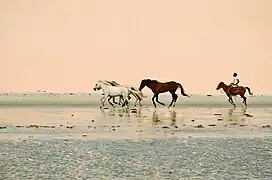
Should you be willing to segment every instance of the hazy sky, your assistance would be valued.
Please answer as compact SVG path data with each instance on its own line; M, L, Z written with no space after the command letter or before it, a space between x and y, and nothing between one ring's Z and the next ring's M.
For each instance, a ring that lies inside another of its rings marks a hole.
M0 91L36 91L40 89L55 92L61 92L92 91L95 82L99 79L115 80L123 84L130 84L138 86L143 77L165 81L174 80L180 82L188 93L201 92L214 92L219 81L231 82L233 72L237 72L241 81L241 85L249 85L255 93L272 91L272 0L173 0L169 1L151 0L26 0L0 0L0 79L1 83Z

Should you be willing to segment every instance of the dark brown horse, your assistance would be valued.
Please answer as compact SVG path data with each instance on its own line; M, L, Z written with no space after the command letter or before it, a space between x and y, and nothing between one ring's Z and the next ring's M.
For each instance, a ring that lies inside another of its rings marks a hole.
M251 93L251 91L249 87L237 86L239 87L234 87L230 85L226 85L224 82L220 82L217 87L216 90L218 90L222 88L226 94L229 98L229 102L235 107L236 106L234 102L233 101L232 96L240 95L241 98L243 98L243 103L244 103L246 107L247 105L247 98L245 97L245 93L247 89L250 95L253 95L253 93Z
M176 91L179 87L181 90L181 94L184 96L191 97L185 93L183 88L181 84L173 81L165 82L163 83L156 80L147 79L143 79L141 82L139 89L140 92L146 85L149 89L151 89L154 95L153 94L152 101L155 108L156 106L155 102L155 98L158 103L164 106L166 105L158 100L158 95L161 93L170 92L172 96L172 100L168 108L172 106L173 102L174 103L173 107L175 107L175 104L179 95L175 94Z

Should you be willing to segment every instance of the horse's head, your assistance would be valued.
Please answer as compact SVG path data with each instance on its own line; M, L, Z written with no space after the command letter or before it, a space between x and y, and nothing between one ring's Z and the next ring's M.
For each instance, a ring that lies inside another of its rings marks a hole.
M95 92L97 90L98 92L101 88L102 82L101 81L97 81L97 82L94 87L95 88L93 88Z
M220 82L217 87L216 90L218 90L222 88L225 84L222 82Z
M149 79L143 79L141 82L139 89L140 92L146 85L147 85L152 81Z

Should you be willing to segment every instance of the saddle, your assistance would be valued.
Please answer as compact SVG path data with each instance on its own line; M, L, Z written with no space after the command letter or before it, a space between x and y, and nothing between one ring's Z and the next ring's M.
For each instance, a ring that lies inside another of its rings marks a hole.
M232 91L236 91L235 90L243 88L243 86L235 86L231 85L230 88L231 86L230 90Z

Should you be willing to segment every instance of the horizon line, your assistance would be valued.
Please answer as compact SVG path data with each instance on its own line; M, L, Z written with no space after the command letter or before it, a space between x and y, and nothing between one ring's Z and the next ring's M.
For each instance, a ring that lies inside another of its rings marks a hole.
M72 92L72 91L63 92L59 92L41 91L19 91L21 92L14 91L10 91L8 92L4 91L0 91L0 94L102 94L99 92L90 91L92 92L84 91L76 91ZM199 92L196 92L192 93L188 93L191 95L200 95L207 96L212 95L210 96L217 95L225 95L225 93L215 92L217 93L207 93ZM251 96L262 95L272 95L272 92L261 92L257 93L255 93ZM143 94L148 95L153 95L153 93L151 92L146 92ZM162 95L170 95L170 94L166 92L167 93L159 93ZM180 95L180 93L176 93L179 95Z

